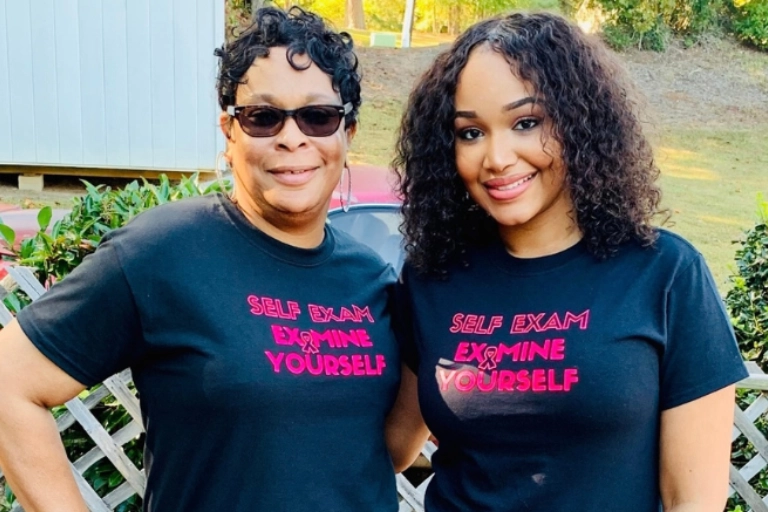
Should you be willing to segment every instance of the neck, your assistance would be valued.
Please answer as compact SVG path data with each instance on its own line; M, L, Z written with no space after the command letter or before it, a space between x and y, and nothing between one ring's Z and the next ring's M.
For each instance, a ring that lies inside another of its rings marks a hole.
M508 253L519 258L533 258L547 256L561 252L573 246L581 240L583 234L575 220L575 216L572 203L564 192L550 207L528 222L521 225L509 226L499 225L499 233Z
M548 229L537 228L531 229L527 226L519 227L511 227L499 226L500 235L508 253L519 258L536 258L559 253L573 246L580 241L583 236L581 230L572 222L570 226L552 226Z
M239 197L232 197L233 202L250 223L267 235L285 244L300 248L309 249L317 247L323 242L325 230L325 214L311 214L311 218L307 219L310 214L280 215L269 216L249 201Z

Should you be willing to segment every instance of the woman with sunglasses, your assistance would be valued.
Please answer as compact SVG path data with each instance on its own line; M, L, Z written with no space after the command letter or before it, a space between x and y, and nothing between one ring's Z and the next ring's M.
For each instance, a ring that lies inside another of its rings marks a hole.
M398 509L393 467L383 437L385 416L395 399L401 370L386 303L395 274L376 255L325 223L331 194L340 181L349 145L355 133L360 97L360 78L350 36L333 32L316 16L296 8L286 12L267 7L257 12L253 25L221 50L218 89L226 158L234 173L234 193L180 201L148 211L113 233L70 276L20 313L17 321L0 332L0 463L14 492L27 510L85 511L47 407L58 404L125 367L130 367L140 396L146 433L144 509L151 512L278 511L392 512Z
M390 420L389 439L398 470L408 466L427 434L419 411L440 444L432 459L435 474L426 491L426 512L505 511L597 512L691 512L721 512L726 501L735 381L747 376L724 307L702 256L686 240L651 224L659 209L658 171L622 76L601 44L555 14L504 15L475 24L440 55L412 92L400 131L397 164L403 171L404 225L408 254L402 276L401 301L413 332L400 397Z

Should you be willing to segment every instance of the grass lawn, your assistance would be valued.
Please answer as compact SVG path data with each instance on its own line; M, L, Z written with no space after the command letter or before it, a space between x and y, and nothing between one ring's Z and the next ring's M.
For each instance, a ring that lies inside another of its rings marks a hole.
M768 196L768 125L748 129L707 129L703 128L665 129L656 140L656 154L662 173L661 183L664 195L664 205L672 211L674 224L669 228L688 239L702 252L711 268L721 292L729 287L727 278L733 271L733 255L736 248L732 241L739 239L744 230L750 228L758 217L758 195Z
M360 112L360 121L357 134L350 148L349 157L351 161L387 166L391 162L397 131L404 106L402 102L395 100L385 100L364 103Z

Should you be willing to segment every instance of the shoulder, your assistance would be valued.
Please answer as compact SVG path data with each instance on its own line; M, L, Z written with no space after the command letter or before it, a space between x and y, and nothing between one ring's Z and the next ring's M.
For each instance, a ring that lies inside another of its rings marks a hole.
M198 244L206 238L205 232L210 232L227 219L219 197L214 195L184 199L157 206L139 214L124 226L109 233L102 239L102 244L114 246L119 253L151 253L159 249L167 248L178 252L186 250L185 245Z
M208 195L199 197L187 198L157 206L138 215L125 226L133 230L164 230L185 229L198 224L210 218L211 214L221 213L223 209L219 195Z
M693 244L681 236L665 229L657 227L656 231L658 235L655 245L660 252L669 256L674 256L690 260L699 258L701 256L699 251L693 245Z
M704 261L701 253L687 240L679 235L665 229L656 228L657 239L650 246L642 246L635 242L629 242L623 245L618 253L619 259L625 258L631 260L639 259L663 267L685 268L695 263Z
M714 286L708 266L702 254L687 240L679 235L664 229L657 229L657 238L651 245L643 246L636 242L629 242L621 246L617 254L597 264L606 272L611 269L622 274L635 276L635 284L641 288L654 289L661 288L667 290L696 281L702 286Z

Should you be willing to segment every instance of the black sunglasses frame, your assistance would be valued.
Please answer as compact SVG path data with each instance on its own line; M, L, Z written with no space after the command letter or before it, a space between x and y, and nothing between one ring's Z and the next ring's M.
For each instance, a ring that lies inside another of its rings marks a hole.
M285 110L269 105L231 105L227 107L226 112L230 117L236 119L245 133L250 137L259 138L273 137L279 133L283 128L288 117L293 117L300 131L305 135L312 137L327 137L333 135L338 130L342 120L353 110L353 106L350 101L343 105L309 105L295 109ZM302 121L301 112L314 108L334 108L338 113L338 121L333 130L326 134L322 134L318 135L305 132L306 127ZM255 107L266 109L281 113L282 117L272 130L263 134L255 135L250 133L242 121L241 116L244 110Z

